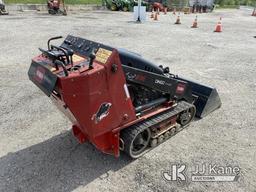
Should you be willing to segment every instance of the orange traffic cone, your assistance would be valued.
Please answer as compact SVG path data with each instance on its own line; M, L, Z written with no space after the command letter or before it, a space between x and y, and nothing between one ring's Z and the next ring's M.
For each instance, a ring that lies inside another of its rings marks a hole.
M164 7L164 13L166 16L167 12L167 7Z
M197 15L191 27L192 28L198 28L197 17Z
M255 7L252 13L252 16L256 16L256 12Z
M154 15L154 20L157 21L158 20L158 16L157 11Z
M221 22L222 18L220 16L220 19L216 26L214 33L215 32L222 32L222 23Z
M153 20L154 16L154 11L152 10L150 18L152 18Z
M180 17L180 15L178 15L175 23L173 24L181 24Z

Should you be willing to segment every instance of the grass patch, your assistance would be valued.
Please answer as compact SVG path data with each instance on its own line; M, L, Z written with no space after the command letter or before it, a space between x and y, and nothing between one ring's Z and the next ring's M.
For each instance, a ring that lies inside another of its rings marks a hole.
M15 4L46 4L47 0L5 0L6 5L7 4L12 4L10 3ZM102 0L65 0L65 4L102 4Z

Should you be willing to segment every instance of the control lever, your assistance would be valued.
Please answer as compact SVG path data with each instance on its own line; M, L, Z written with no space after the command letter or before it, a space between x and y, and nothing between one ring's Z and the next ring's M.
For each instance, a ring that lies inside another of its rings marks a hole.
M53 40L59 39L63 37L61 36L55 36L57 37L53 37L48 40L47 44L48 46L48 50L50 50L50 42Z
M63 48L52 45L51 46L52 50L54 48L57 50L61 51L65 56L67 60L67 64L69 64L70 63L69 56L66 50L63 49Z
M71 49L67 49L67 51L70 56L71 65L73 68L73 57L74 51Z
M93 69L93 62L96 57L96 53L95 53L96 51L97 50L93 49L89 56L90 60L89 61L89 69Z
M46 56L54 61L56 61L58 59L57 56L52 53L52 52L44 50L45 49L40 48L39 49L42 53L42 54ZM59 69L57 64L55 63L54 63L57 70Z
M67 61L67 64L71 64L72 68L73 66L73 57L74 51L71 49L67 49L62 47L58 47L53 45L51 45L51 48L54 48L63 52L66 57ZM70 55L70 59L69 57Z
M54 62L56 66L60 65L63 69L63 71L66 77L67 75L68 77L68 72L64 64L64 63L59 60L57 60Z

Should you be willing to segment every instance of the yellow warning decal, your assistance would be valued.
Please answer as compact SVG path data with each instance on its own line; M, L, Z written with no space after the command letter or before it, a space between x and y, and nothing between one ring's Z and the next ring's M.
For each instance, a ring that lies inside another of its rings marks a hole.
M83 61L86 59L82 57L81 57L78 55L74 54L72 57L74 63Z
M45 65L46 69L47 68L52 72L56 70L56 68L49 65Z
M50 69L51 73L52 72L56 70L56 68L52 67Z
M96 60L104 64L105 64L112 53L113 52L108 50L101 48L100 47L96 54Z

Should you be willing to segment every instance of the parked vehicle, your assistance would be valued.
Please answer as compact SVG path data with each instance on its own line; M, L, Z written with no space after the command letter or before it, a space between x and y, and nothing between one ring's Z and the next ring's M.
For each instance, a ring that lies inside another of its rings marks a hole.
M8 13L5 8L5 4L4 4L3 0L0 0L0 15L8 15Z
M138 1L134 0L105 0L106 7L111 10L114 11L119 11L119 10L127 12L125 11L132 11L134 6L137 6L138 5ZM142 2L142 6L146 6L146 10L150 9L149 8L149 4L147 2L143 1Z

